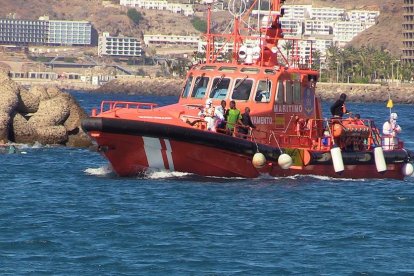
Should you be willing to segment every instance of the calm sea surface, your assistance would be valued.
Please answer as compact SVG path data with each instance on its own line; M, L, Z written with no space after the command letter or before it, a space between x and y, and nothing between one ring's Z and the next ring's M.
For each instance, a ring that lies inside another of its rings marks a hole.
M19 146L20 154L0 154L0 275L230 275L355 275L414 274L414 176L403 181L387 180L356 180L298 176L289 178L231 179L205 178L182 173L156 172L144 178L119 178L112 174L105 160L98 153L83 149L56 147ZM73 92L84 108L98 107L102 99L153 101L163 105L177 101L175 97L150 97L91 94ZM398 112L407 146L414 150L414 107L407 105L396 105L394 111ZM347 105L353 112L374 117L380 126L389 113L384 104L351 104Z

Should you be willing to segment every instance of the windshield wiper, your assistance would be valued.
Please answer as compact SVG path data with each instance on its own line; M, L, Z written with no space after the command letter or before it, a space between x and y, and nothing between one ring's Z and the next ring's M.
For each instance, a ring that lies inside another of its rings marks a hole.
M248 78L247 74L242 80L239 81L241 82L239 82L235 85L234 90L235 90Z
M205 74L204 72L196 81L194 85L194 87L197 87L198 83L204 78Z
M225 76L224 74L223 74L214 86L211 91L215 91L213 90L217 89L218 86L222 81Z

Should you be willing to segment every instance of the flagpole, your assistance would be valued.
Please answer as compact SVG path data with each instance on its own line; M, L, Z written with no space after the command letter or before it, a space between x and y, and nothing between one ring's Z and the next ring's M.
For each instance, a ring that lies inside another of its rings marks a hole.
M389 108L389 116L391 116L392 111L391 113L393 106L393 102L390 95L390 93L388 90L388 95L389 97L387 102L386 107Z

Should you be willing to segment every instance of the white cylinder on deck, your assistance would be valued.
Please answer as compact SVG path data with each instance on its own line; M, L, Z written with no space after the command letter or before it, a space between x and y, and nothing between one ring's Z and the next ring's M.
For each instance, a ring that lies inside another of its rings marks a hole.
M378 172L384 172L387 170L387 166L386 164L384 155L382 147L379 146L374 148L374 152L375 162L376 168Z
M339 147L332 147L330 151L331 153L334 169L336 173L338 173L344 171L344 165L341 150Z
M404 164L402 168L402 172L404 176L410 176L414 173L414 169L413 164L409 163L405 163L407 164Z
M292 157L289 155L285 153L284 153L279 156L278 161L279 166L283 169L289 169L291 166L293 162Z

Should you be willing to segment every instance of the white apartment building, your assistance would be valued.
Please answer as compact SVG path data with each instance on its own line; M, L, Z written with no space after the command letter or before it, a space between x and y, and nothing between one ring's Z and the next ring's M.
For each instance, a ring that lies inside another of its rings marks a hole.
M374 24L379 14L379 11L361 10L352 10L348 11L344 9L325 7L327 8L313 8L312 5L284 5L283 8L285 12L284 16L280 19L285 38L316 37L311 39L313 41L312 48L320 51L322 56L325 56L326 49L330 46L334 44L340 47L344 46L358 34ZM309 42L300 45L300 55L302 59L306 59L309 55L310 47Z
M142 56L142 51L141 42L137 39L133 37L117 36L110 36L108 32L104 32L99 38L98 51L98 56L110 56L133 57L138 57Z
M169 35L164 35L158 34L156 35L144 35L144 41L145 45L151 45L149 44L158 45L182 45L193 46L194 48L198 47L199 41L201 40L200 36L191 36Z
M332 24L326 21L320 20L305 20L304 25L305 26L304 31L304 35L330 35L333 33L333 29Z
M175 13L182 14L186 16L191 16L194 14L193 5L191 4L174 3L170 3L166 0L120 0L120 5L123 6L139 8L146 9L167 10L172 12Z
M320 53L320 57L322 62L325 60L326 54L327 49L333 45L332 39L324 39L310 38L306 40L297 40L293 42L291 41L282 41L279 46L280 49L284 56L292 63L294 56L299 56L299 63L309 63L311 56L312 51L312 59L316 58L315 57L315 53L318 52ZM287 43L295 43L288 47L284 46Z
M345 9L335 8L326 7L324 8L312 8L311 14L311 18L313 19L327 21L340 21L345 20L346 16L346 11Z
M87 21L73 21L53 20L49 20L49 28L48 43L56 45L91 45L91 29L92 31L91 23Z
M279 20L282 26L284 37L301 37L301 36L303 33L303 24L302 22L292 18L287 18L283 17Z
M368 28L368 26L372 26L359 21L338 21L333 24L333 33L334 35L333 40L339 47L343 47L346 43L350 41L357 35L364 30Z
M281 7L284 9L284 14L283 18L299 20L303 20L310 17L312 9L312 5L285 5Z
M353 21L370 22L374 23L376 22L376 18L379 16L380 12L378 11L358 10L352 10L347 12L347 16L348 20Z

